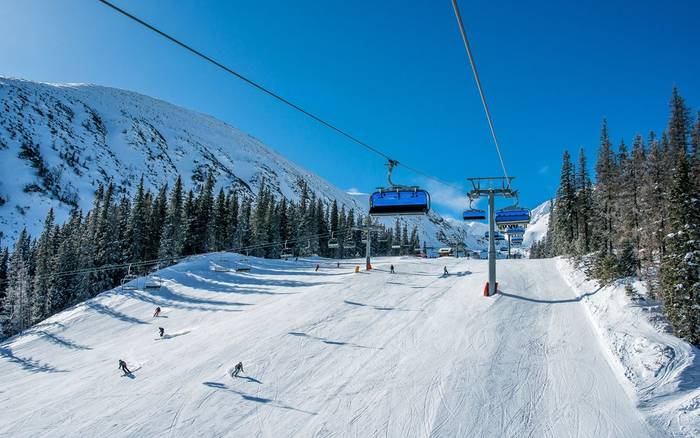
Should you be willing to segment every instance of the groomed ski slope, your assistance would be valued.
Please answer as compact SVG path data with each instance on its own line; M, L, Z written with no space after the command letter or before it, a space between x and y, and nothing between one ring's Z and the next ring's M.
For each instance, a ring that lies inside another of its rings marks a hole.
M135 436L144 437L285 436L496 437L519 436L548 437L639 437L663 434L647 426L636 407L631 390L602 344L576 292L563 281L554 260L511 260L498 262L501 294L490 298L481 296L488 264L481 260L392 258L377 259L373 272L352 273L354 265L338 267L325 260L317 273L312 263L250 259L250 273L213 272L213 264L232 267L238 256L228 254L197 257L159 272L166 284L162 291L112 291L60 314L0 347L0 436ZM121 357L134 370L133 377L122 377L116 366ZM230 368L241 359L245 371L240 379L229 377ZM156 304L164 310L161 319L151 317ZM165 327L167 339L158 339L157 326ZM390 262L396 265L397 275L387 273ZM450 271L449 277L440 276L445 263Z

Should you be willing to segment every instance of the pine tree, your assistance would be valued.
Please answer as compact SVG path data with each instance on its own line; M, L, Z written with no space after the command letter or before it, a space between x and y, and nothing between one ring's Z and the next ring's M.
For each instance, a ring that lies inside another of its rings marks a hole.
M217 197L215 204L213 218L213 233L212 231L213 241L210 247L215 251L221 251L227 249L228 215L228 207L225 193L222 187Z
M570 158L568 151L564 151L560 179L560 185L557 194L555 208L556 212L555 217L554 228L556 245L553 249L557 255L562 254L568 255L572 254L577 236L577 208L576 210L577 199L575 175L575 170Z
M686 154L688 149L688 137L690 133L691 121L690 112L686 105L677 88L674 86L672 92L672 97L669 105L671 109L671 114L668 126L668 135L670 164L675 165L679 154Z
M178 176L170 196L161 236L158 257L162 259L175 258L182 255L185 242L185 234L187 230L187 215L184 209L183 200L183 190L181 178Z
M4 312L6 300L6 295L8 275L8 268L9 252L8 248L1 248L0 251L0 319ZM1 338L1 330L1 322L0 325L0 336Z
M236 192L229 192L227 199L227 212L228 216L227 221L227 229L226 244L228 250L236 247L236 236L238 227L239 205L238 197Z
M7 296L5 308L5 315L3 315L3 336L11 336L29 327L31 323L31 302L32 296L31 274L32 268L31 239L26 230L24 228L16 240L9 262Z
M185 199L183 206L183 246L182 255L191 255L196 253L196 249L197 241L196 243L195 225L197 210L197 204L192 190L189 190Z
M696 191L700 191L700 110L697 114L694 126L691 135L691 144L689 162L690 160L690 172L696 187Z
M688 159L685 153L679 153L670 193L670 202L668 211L669 223L672 232L667 235L667 252L663 258L661 266L661 283L664 293L664 305L668 317L677 335L696 345L700 345L700 315L697 310L700 306L700 244L700 202L693 190L693 184L690 178Z
M149 238L147 243L146 260L152 260L157 259L159 254L161 244L160 243L167 214L168 208L167 193L168 187L165 183L164 185L160 187L158 194L152 203L149 218L149 230L148 234Z
M129 259L134 262L139 262L145 260L148 234L149 217L149 203L144 186L144 179L142 175L134 201L130 218L128 232L128 237L130 242ZM93 207L93 212L96 210Z
M606 253L613 253L613 223L615 219L615 213L614 208L617 186L617 168L608 133L607 122L605 119L601 128L600 145L596 167L596 187L594 199L597 212L594 227L596 238L600 243L600 247Z
M592 186L590 178L588 174L587 163L583 146L579 151L579 155L578 172L576 178L576 207L578 219L578 240L576 246L578 253L584 255L589 253L592 249L591 234L591 223L593 220L593 214Z
M59 243L57 248L54 266L54 270L58 272L71 272L80 268L80 251L81 237L83 233L82 214L81 210L74 210L71 215L68 221L60 230L57 237ZM76 291L77 276L74 274L56 276L54 286L48 295L46 304L47 314L51 315L64 309L69 303L76 302L78 298Z
M44 223L44 227L37 244L37 248L35 256L36 263L35 274L33 279L30 323L34 324L50 316L47 312L47 297L50 293L50 289L52 286L52 273L54 253L54 213L52 207L47 214Z
M213 192L215 182L213 172L209 171L206 182L202 187L196 202L196 209L193 222L190 231L190 237L192 240L194 253L197 254L207 252L208 248L208 242L211 242L210 234L212 230L211 223L213 207L214 203Z

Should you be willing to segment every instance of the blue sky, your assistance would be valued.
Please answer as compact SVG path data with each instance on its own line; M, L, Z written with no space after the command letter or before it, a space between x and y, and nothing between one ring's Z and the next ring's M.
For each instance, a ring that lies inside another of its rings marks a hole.
M497 175L501 172L449 0L401 1L270 0L265 2L172 0L114 0L115 3L334 123L406 164L466 188L465 177ZM515 177L523 205L533 207L555 194L562 151L584 147L593 164L601 119L607 116L613 140L630 142L635 133L664 129L668 115L668 102L673 85L677 85L695 113L700 107L700 3L694 0L662 2L656 0L575 2L524 2L520 1L476 2L461 0L460 5L502 146L508 172ZM385 168L381 159L208 64L92 0L4 0L0 2L0 74L48 82L86 82L133 90L212 115L257 137L286 156L342 188L367 192L385 183ZM424 184L432 190L435 210L455 217L466 204L463 193L425 180L401 169L394 178L403 184Z

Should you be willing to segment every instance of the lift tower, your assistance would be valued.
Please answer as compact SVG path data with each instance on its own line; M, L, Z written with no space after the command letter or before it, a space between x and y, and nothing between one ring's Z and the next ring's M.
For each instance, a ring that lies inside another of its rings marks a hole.
M506 198L517 197L517 191L511 189L511 182L515 177L482 177L478 178L468 178L473 187L468 196L472 201L482 197L488 197L489 207L488 212L489 234L489 245L488 254L489 270L488 295L491 296L496 293L496 260L495 237L495 197L500 196Z

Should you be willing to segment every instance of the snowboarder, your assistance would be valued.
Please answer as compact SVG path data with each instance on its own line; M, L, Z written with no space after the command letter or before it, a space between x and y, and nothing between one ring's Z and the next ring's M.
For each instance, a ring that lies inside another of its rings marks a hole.
M131 372L128 368L126 362L120 359L119 362L119 369L123 372L125 376L131 374Z
M158 328L160 337L163 338L164 334L164 328L160 327Z
M240 362L236 364L234 368L234 372L232 373L232 377L238 377L239 373L242 372L243 372L243 367L242 362Z
M444 275L447 276L449 275L448 271L446 266L444 266Z
M318 264L316 264L315 269L315 271L318 271L320 267L320 265Z
M159 316L161 312L161 308L160 307L156 307L153 317L157 317Z
M395 273L395 269L393 264L391 264L390 267L390 273L393 274Z

